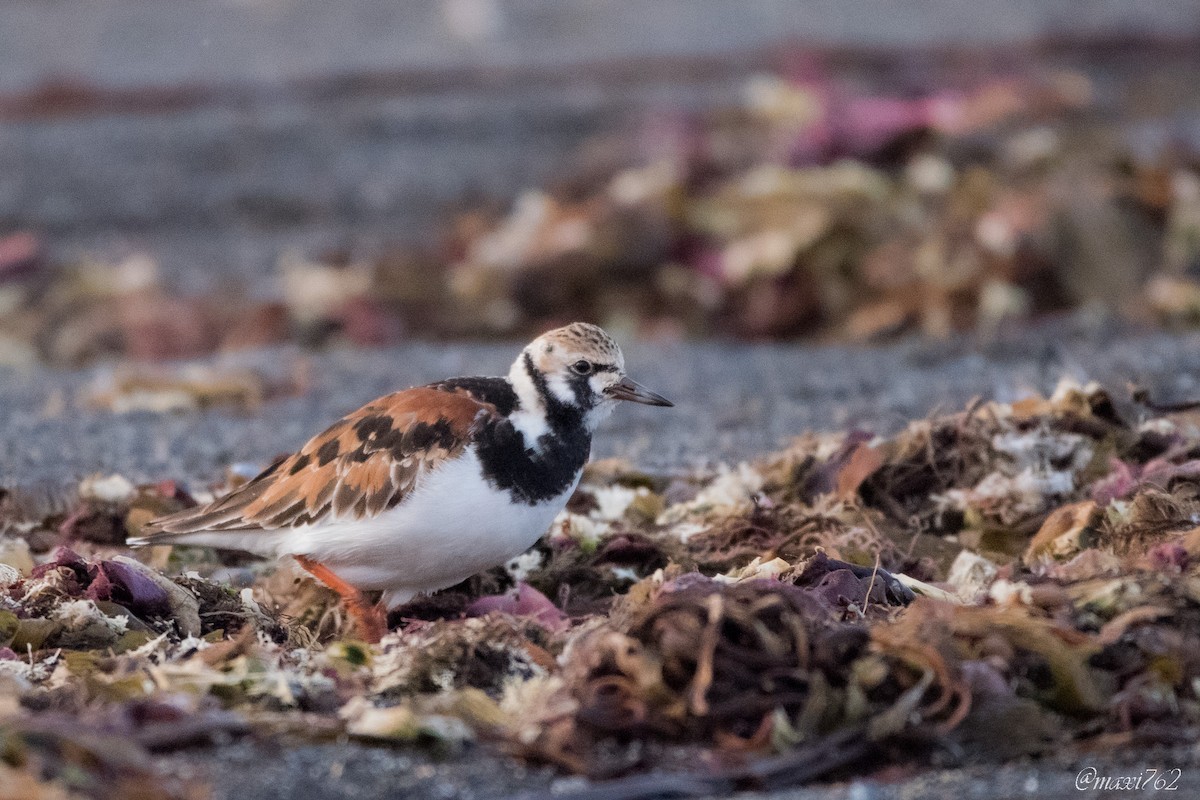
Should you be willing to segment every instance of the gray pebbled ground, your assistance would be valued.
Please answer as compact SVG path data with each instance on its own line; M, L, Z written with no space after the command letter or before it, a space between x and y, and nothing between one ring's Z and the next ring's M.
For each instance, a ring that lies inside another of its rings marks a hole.
M776 448L805 431L858 427L884 433L931 412L957 410L974 396L1010 401L1033 390L1050 391L1062 375L1101 382L1123 398L1127 381L1143 381L1159 395L1173 398L1200 394L1200 335L1148 334L1076 319L1036 330L934 343L913 340L877 348L803 345L683 344L625 343L631 376L677 402L674 409L623 406L596 436L595 456L625 456L646 469L667 470L748 458ZM293 449L345 413L385 392L455 375L504 373L521 344L413 344L388 350L305 353L294 350L260 351L225 360L252 365L279 379L307 359L313 387L305 394L274 401L251 413L219 409L187 414L136 413L121 415L87 409L78 401L89 385L112 373L112 366L77 372L0 372L0 485L63 484L95 471L116 471L134 480L177 479L202 483L219 477L230 462L264 463ZM48 417L47 403L55 395L67 399L67 410Z
M433 800L544 800L548 795L567 800L574 794L599 789L580 779L559 776L551 768L524 765L481 747L473 747L453 759L439 759L416 749L336 743L284 747L248 740L215 749L185 751L158 758L158 765L179 781L208 785L217 800L391 800L395 798L429 798ZM906 776L902 768L891 781L854 779L772 792L737 794L741 800L1005 800L1016 798L1051 800L1084 796L1109 800L1124 797L1200 797L1200 764L1195 747L1177 746L1147 749L1131 748L1103 755L1059 752L1038 761L929 770ZM654 800L675 794L595 794L589 800ZM1114 780L1123 777L1142 778L1143 791L1122 790Z

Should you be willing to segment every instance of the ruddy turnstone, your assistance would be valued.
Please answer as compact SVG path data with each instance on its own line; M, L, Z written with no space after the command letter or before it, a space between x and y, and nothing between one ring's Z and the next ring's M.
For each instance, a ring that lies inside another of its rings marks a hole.
M386 630L385 613L421 593L445 588L522 553L544 534L578 485L596 427L622 399L661 407L673 404L626 377L622 350L599 326L576 323L543 334L522 350L506 377L455 378L386 395L350 414L236 490L208 504L154 520L132 545L182 544L242 550L273 557L289 556L342 598L365 638L376 642ZM363 592L382 591L380 604L370 605Z

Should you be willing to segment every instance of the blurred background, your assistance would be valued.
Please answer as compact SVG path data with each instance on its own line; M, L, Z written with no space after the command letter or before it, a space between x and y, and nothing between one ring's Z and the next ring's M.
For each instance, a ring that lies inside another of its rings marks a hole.
M874 342L908 334L943 337L1078 313L1173 329L1200 322L1200 4L1192 0L1000 0L984 3L927 0L444 0L426 3L354 0L10 0L0 5L0 364L74 367L105 359L161 360L279 344L376 347L417 339L518 338L565 320L592 319L625 336Z

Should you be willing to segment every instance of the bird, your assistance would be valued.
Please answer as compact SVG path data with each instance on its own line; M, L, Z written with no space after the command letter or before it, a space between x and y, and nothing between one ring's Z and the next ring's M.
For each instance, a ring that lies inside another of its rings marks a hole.
M523 553L548 530L579 484L597 426L623 401L666 407L674 404L626 376L623 352L613 339L597 325L578 322L543 333L522 349L505 377L458 377L395 392L373 400L310 439L296 453L278 459L253 479L212 502L151 520L130 546L190 545L239 550L274 558L291 557L318 581L338 593L363 640L377 643L387 632L386 613L419 595L445 588ZM381 592L378 603L367 598Z

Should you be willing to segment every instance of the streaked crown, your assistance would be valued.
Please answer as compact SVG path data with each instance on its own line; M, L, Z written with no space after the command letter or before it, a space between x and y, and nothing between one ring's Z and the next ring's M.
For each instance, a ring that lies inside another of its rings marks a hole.
M625 364L623 353L615 341L600 327L589 323L577 322L540 335L527 349L533 357L534 365L544 374L550 375L562 371L573 371L578 373L584 370L579 361L586 361L598 371L605 366L618 373L623 373Z

